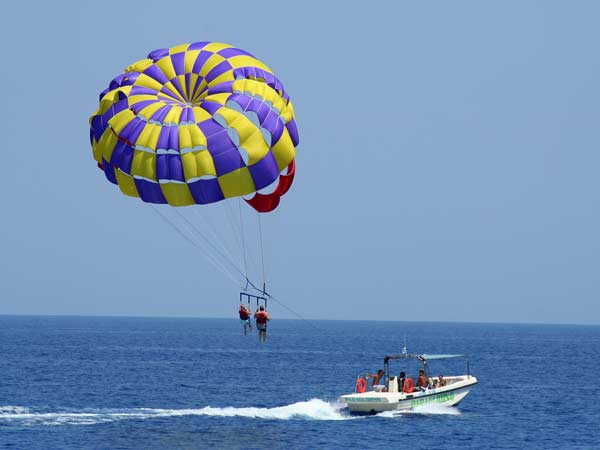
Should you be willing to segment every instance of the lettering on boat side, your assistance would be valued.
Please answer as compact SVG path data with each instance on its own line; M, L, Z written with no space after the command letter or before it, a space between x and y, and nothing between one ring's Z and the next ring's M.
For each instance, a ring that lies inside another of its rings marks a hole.
M411 402L411 407L419 406L428 403L442 403L453 400L456 395L452 392L450 393L446 393L413 400Z
M388 402L388 400L384 398L372 397L347 397L344 399L348 402Z

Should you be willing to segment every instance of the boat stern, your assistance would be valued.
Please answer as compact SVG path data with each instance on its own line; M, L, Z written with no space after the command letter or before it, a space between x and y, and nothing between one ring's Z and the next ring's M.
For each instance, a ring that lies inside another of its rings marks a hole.
M397 409L398 401L385 394L372 391L374 392L370 392L349 394L340 396L339 400L347 405L350 412L355 413L373 414L385 411L391 411Z

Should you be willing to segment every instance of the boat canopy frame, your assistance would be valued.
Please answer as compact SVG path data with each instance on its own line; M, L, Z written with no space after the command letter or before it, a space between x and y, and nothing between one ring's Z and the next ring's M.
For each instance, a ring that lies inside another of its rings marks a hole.
M398 355L386 355L384 358L384 373L386 384L389 379L389 362L393 360L403 360L414 359L420 361L427 377L430 377L428 361L433 360L442 360L447 359L462 358L466 360L467 375L470 379L470 366L468 356L461 354L402 354Z

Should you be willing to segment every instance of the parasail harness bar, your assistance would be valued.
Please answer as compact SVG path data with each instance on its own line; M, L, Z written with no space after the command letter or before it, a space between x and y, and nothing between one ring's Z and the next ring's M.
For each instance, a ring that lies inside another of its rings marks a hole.
M244 301L247 301L248 305L250 305L251 300L256 300L257 309L261 301L264 302L264 305L266 309L268 300L266 296L256 295L250 294L246 292L240 292L240 303L244 303Z
M264 283L262 290L258 289L246 276L246 284L244 292L240 292L240 303L243 303L246 299L249 306L251 300L256 300L257 308L262 300L264 304L265 308L267 308L268 300L271 296L266 292L266 287ZM253 289L260 294L251 294L247 292L249 287Z

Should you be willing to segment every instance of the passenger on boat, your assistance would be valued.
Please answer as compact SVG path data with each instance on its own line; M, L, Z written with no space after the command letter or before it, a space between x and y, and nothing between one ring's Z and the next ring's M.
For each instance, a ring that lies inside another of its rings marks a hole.
M425 374L424 370L419 370L419 375L417 379L415 387L420 390L424 390L429 388L429 381Z
M437 385L439 387L446 386L447 383L445 379L444 379L442 374L439 374L438 377L437 381L436 379Z
M401 371L398 377L398 392L403 392L406 379L406 375L404 371Z
M383 381L384 371L383 369L379 369L377 373L375 374L366 374L367 379L368 378L372 378L373 380L372 384L373 388L381 383L379 381Z

